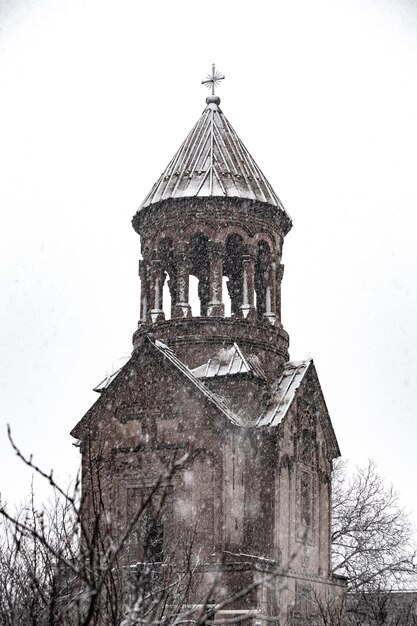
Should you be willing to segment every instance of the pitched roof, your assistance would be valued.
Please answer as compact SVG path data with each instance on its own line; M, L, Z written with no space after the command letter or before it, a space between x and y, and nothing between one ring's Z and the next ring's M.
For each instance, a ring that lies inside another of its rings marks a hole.
M235 342L231 347L222 350L214 357L209 359L207 363L191 370L195 377L204 379L225 376L230 376L238 374L251 374L256 377L265 380L266 378L260 366L258 357L251 355L244 355L242 351Z
M328 411L322 394L320 385L312 358L304 361L287 362L284 366L283 371L277 385L274 388L272 392L272 401L269 406L258 419L256 423L256 427L270 427L279 426L282 422L296 398L298 394L298 391L306 378L307 374L311 374L316 389L320 396L323 410L319 414L319 418L323 425L326 439L333 459L340 455L340 451Z
M191 197L236 197L259 201L277 207L285 214L284 208L271 186L239 138L219 107L220 99L216 96L211 96L206 99L207 105L200 118L141 205L139 210L166 199Z
M223 398L217 394L213 392L201 382L185 364L180 361L173 351L165 344L158 340L154 339L149 335L147 335L148 341L168 360L210 401L233 423L236 425L241 425L241 421L230 409Z
M166 358L205 396L219 408L222 413L226 415L230 421L236 424L240 424L240 421L237 417L230 409L222 397L208 389L199 379L200 377L195 375L194 371L189 369L175 354L172 349L162 342L156 339L149 333L146 337L147 341L160 353ZM101 393L106 390L126 366L124 365L107 377L92 390Z
M292 362L288 362L284 365L284 369L277 386L273 395L275 401L271 405L264 414L261 415L256 426L276 426L281 423L291 405L297 391L312 361L312 359L304 361Z
M222 396L212 391L204 384L203 379L249 373L265 380L265 376L256 359L251 355L244 355L237 343L223 351L222 355L215 357L202 366L191 370L176 356L172 349L151 334L146 334L146 341L147 345L163 356L178 371L210 402L215 405L226 418L235 426L246 427L278 427L287 414L297 395L299 389L309 371L316 377L313 360L286 362L277 384L273 386L270 405L264 410L255 423L245 425ZM94 389L100 393L106 391L129 366L130 359L124 366L109 376ZM81 438L82 428L94 414L95 403L70 433L74 438ZM335 456L339 456L340 452L330 419L325 407L325 417L329 422L328 435L330 444Z
M123 361L123 365L120 366L111 373L107 374L105 378L98 383L92 390L98 393L102 393L111 383L115 379L126 364L130 357L123 357L118 361Z
M152 334L147 334L145 339L148 346L155 350L168 360L182 375L186 377L191 384L195 386L202 395L219 409L222 414L233 424L237 426L242 426L241 420L231 409L225 400L219 395L210 390L202 381L197 378L185 364L180 361L173 351L165 344L158 340L156 340ZM123 381L123 374L133 362L131 358L126 364L106 378L98 385L93 389L101 394L109 389L118 379ZM72 430L70 434L75 438L82 439L82 430L90 421L94 416L94 410L100 402L100 397L81 419Z

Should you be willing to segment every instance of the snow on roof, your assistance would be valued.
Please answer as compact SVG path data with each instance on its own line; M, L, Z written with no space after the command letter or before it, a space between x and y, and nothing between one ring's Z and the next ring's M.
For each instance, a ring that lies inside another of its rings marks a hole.
M230 409L222 397L208 389L193 373L185 364L180 361L173 351L167 345L148 334L147 337L148 341L162 354L196 387L198 388L200 392L216 406L230 421L236 425L241 425L241 421Z
M159 340L155 339L152 335L147 335L148 341L161 353L183 374L212 402L224 413L232 423L238 425L242 422L230 409L222 397L208 389L192 372L185 364L180 361L171 348ZM126 363L120 367L101 381L93 390L100 393L106 390L121 371Z
M201 366L190 370L175 354L167 345L148 334L147 339L154 348L166 358L209 400L235 425L242 425L241 421L221 396L213 392L204 384L203 379L225 376L232 376L240 374L251 374L263 380L267 380L255 355L245 355L236 343L226 349L221 350L217 355ZM259 427L279 425L288 411L299 387L312 361L313 360L287 362L284 366L283 372L273 392L273 397L270 406L258 419L255 425ZM107 389L123 368L125 364L103 379L93 390L100 393Z
M106 377L98 384L92 390L98 393L102 393L113 381L115 379L126 364L130 357L123 357L117 361L123 361L122 366L118 367L111 373L106 375Z
M281 423L286 414L307 371L312 362L312 359L302 361L286 362L283 372L273 395L274 401L264 414L258 419L257 426L275 426Z
M290 219L274 190L255 162L218 106L220 98L212 97L206 99L207 105L200 118L141 205L139 210L166 199L190 197L207 197L211 196L244 198L270 204L280 209L288 219L288 231L291 226Z
M238 374L251 374L264 380L266 379L265 375L262 370L258 358L254 355L249 355L245 356L237 344L233 343L229 348L223 349L214 357L210 358L208 362L198 367L191 370L195 377L204 379L225 376L232 376Z

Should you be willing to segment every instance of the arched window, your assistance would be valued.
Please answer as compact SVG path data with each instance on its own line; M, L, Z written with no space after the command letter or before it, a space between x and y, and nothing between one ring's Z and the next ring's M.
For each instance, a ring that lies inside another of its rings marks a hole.
M171 319L172 301L171 293L169 285L169 279L164 281L162 294L163 293L162 299L163 305L163 310L166 320Z
M176 269L174 259L174 248L172 239L168 238L161 240L159 248L159 256L164 274L163 293L163 310L165 315L165 319L170 319L172 307L176 301Z
M232 303L229 291L229 282L227 277L223 275L222 280L222 298L224 306L224 313L225 317L232 317Z
M302 472L300 480L300 496L301 506L300 510L301 516L301 522L306 530L310 528L312 521L312 509L311 486L311 476L306 472Z
M190 275L189 280L189 303L191 307L192 316L198 316L200 313L200 301L198 293L199 281L196 276Z

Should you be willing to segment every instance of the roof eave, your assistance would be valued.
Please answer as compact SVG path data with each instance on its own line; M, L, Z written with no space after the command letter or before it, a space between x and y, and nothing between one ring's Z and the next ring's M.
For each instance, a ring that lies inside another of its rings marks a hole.
M157 201L145 206L141 206L132 218L132 226L139 235L141 234L145 224L147 224L149 219L152 220L153 215L162 210L172 209L177 210L183 205L205 206L209 203L245 202L245 206L260 207L265 208L269 211L278 216L279 223L284 235L288 234L292 227L292 219L286 211L281 203L279 205L275 205L248 198L243 198L239 196L193 196L185 197L178 198L169 198Z

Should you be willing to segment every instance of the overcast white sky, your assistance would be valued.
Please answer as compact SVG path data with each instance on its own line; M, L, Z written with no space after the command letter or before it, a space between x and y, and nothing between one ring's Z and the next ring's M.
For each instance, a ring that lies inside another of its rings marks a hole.
M139 310L139 239L129 224L133 213L203 110L206 91L200 84L214 61L227 78L219 89L222 109L280 197L295 224L284 246L283 322L291 337L291 358L314 357L343 456L358 464L374 458L382 474L401 492L404 505L413 511L416 523L417 287L415 282L417 253L417 2L410 0L201 1L75 0L0 0L0 169L1 235L0 490L5 498L16 502L30 490L30 476L13 457L5 435L8 421L20 446L46 468L52 467L64 481L76 471L79 456L68 433L97 397L91 390L121 357L129 354Z

